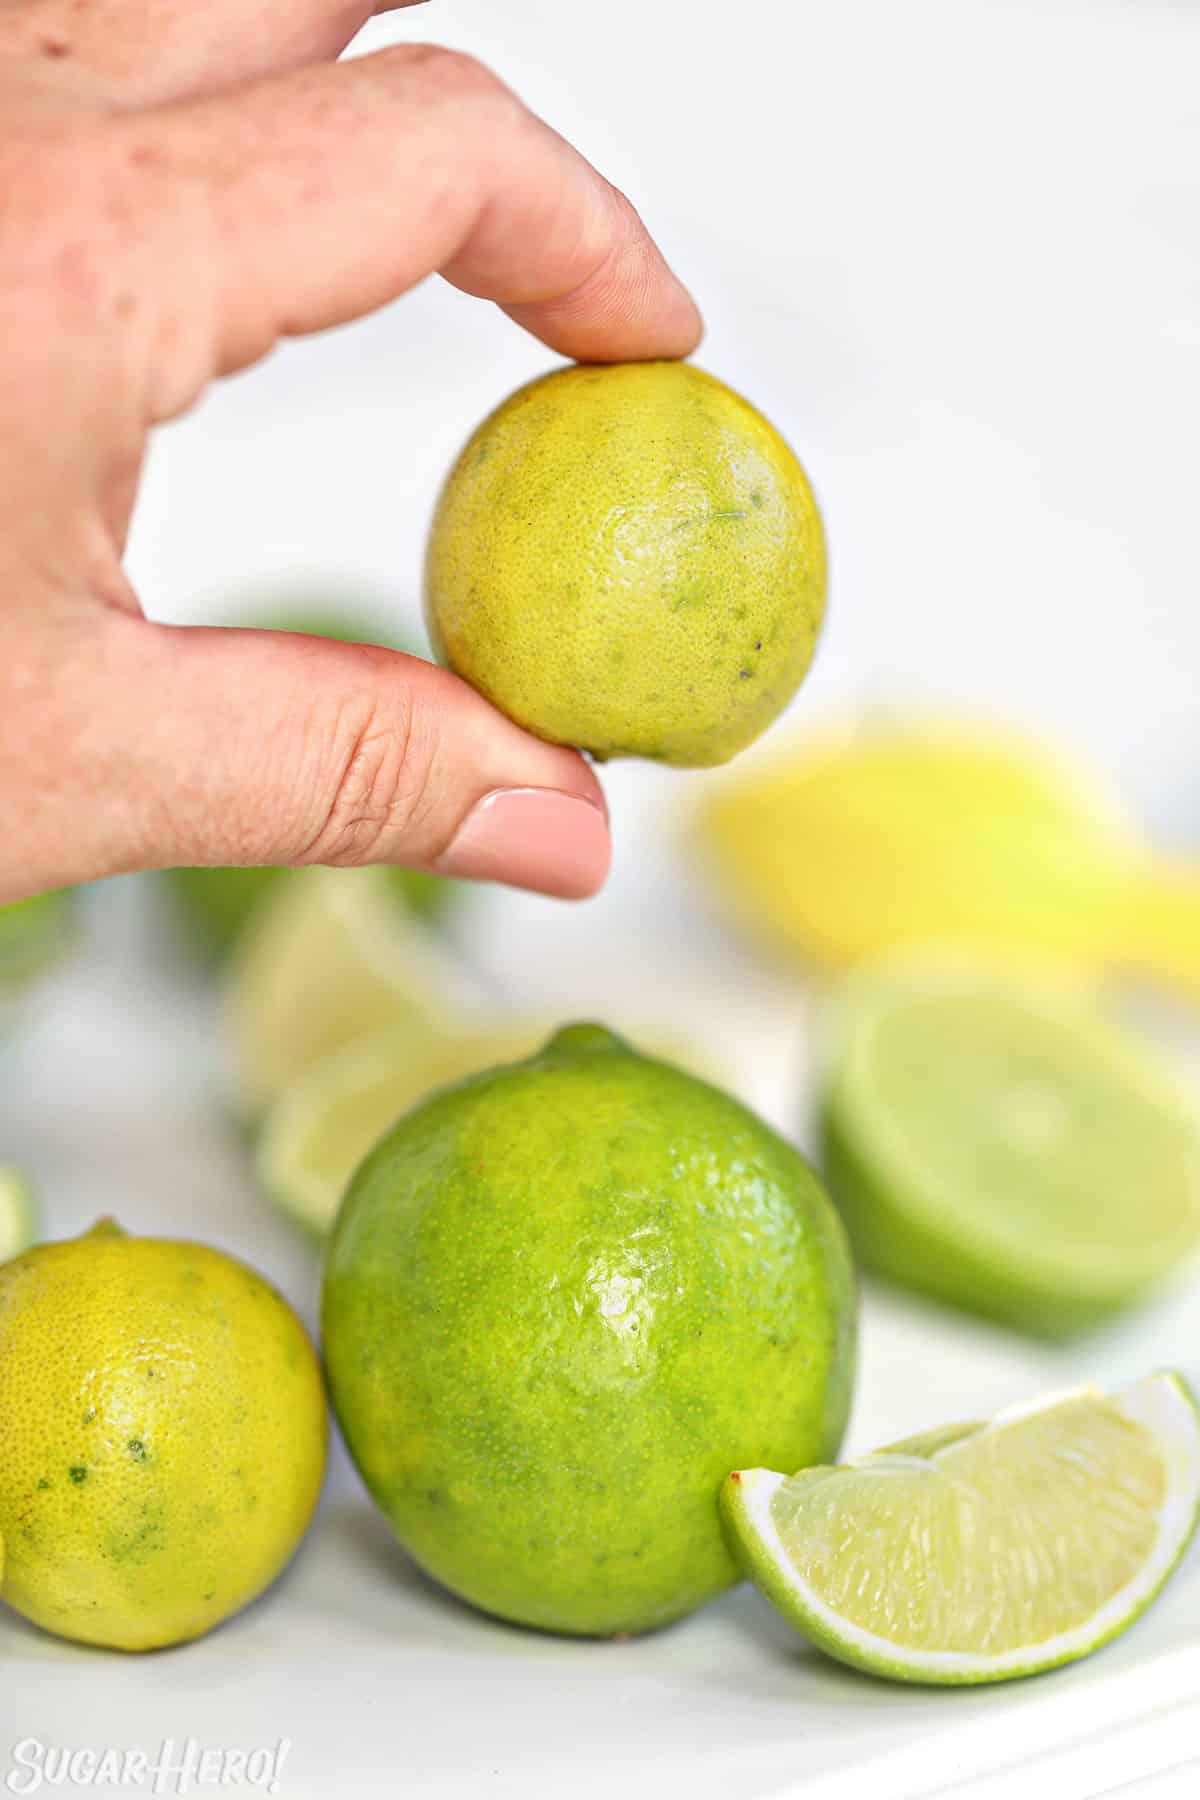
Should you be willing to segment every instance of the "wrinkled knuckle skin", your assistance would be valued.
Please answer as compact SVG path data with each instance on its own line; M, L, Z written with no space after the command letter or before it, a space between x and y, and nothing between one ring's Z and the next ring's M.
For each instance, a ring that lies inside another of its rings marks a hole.
M321 825L302 855L302 862L339 866L355 866L392 857L419 827L428 809L429 758L414 754L411 708L403 703L389 707L386 718L376 704L347 714L339 724L339 775Z

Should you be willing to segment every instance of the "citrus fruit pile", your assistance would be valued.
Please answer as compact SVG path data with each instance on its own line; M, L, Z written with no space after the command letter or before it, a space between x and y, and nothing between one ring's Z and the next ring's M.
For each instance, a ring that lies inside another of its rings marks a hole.
M1105 794L1059 763L995 734L884 729L752 771L706 801L698 833L744 919L805 963L862 966L837 996L820 1096L819 1167L723 1088L655 1026L635 1043L600 1024L493 1016L439 925L449 888L391 870L175 870L172 892L219 967L235 1099L265 1192L325 1246L321 1333L329 1395L361 1478L404 1547L435 1579L487 1614L561 1634L618 1637L671 1624L747 1573L790 1623L830 1656L897 1681L966 1684L1030 1674L1089 1654L1144 1611L1182 1558L1200 1510L1200 1421L1183 1377L1164 1370L1112 1394L1087 1386L838 1462L856 1373L856 1267L1008 1327L1055 1337L1097 1326L1166 1283L1200 1246L1200 1129L1193 1104L1147 1047L1097 1010L1081 978L1116 965L1197 974L1195 876L1154 864ZM592 753L699 767L727 761L775 720L806 674L825 607L825 540L808 479L783 439L744 399L692 366L658 364L562 370L516 393L473 434L446 483L428 541L426 611L438 655L522 726ZM324 1470L327 1408L316 1355L296 1314L259 1274L216 1249L98 1227L71 1242L34 1244L28 1182L0 1169L0 1592L21 1613L58 1635L125 1650L197 1638L264 1591L290 1559L313 1516ZM33 967L61 940L64 901L0 911L0 980ZM247 622L370 639L350 614Z

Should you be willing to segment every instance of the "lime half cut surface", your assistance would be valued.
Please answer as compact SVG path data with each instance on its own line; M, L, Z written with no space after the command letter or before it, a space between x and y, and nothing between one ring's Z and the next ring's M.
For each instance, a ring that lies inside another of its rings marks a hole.
M1178 1374L1161 1372L1111 1397L1091 1386L999 1414L991 1422L928 1434L836 1467L813 1467L790 1477L761 1468L734 1472L724 1483L720 1505L732 1546L750 1577L793 1625L828 1655L878 1676L916 1683L971 1684L1021 1677L1076 1660L1117 1636L1147 1608L1179 1561L1195 1529L1200 1498L1200 1422L1194 1397Z
M922 959L854 977L846 987L822 1109L822 1154L827 1178L865 1265L906 1287L1040 1335L1059 1338L1098 1323L1139 1298L1187 1260L1200 1240L1200 1122L1193 1100L1153 1048L1052 982L1034 981L964 959Z

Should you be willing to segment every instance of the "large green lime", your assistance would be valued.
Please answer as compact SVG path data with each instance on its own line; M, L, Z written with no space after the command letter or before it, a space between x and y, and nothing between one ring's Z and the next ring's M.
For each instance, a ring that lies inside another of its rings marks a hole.
M474 433L450 474L432 524L426 571L426 620L439 657L521 725L552 741L576 745L600 758L638 755L683 767L721 764L758 737L790 701L810 665L825 606L826 560L821 520L804 471L784 439L753 406L718 380L689 364L661 362L559 370L511 395Z
M445 1089L405 1116L353 1178L329 1247L323 1305L324 1346L331 1391L352 1456L404 1546L436 1578L486 1611L550 1630L595 1635L646 1630L682 1616L737 1578L715 1511L718 1488L731 1467L758 1462L791 1470L829 1456L843 1431L851 1391L854 1327L851 1266L840 1226L817 1180L801 1155L731 1097L667 1064L645 1058L596 1025L565 1028L538 1055Z

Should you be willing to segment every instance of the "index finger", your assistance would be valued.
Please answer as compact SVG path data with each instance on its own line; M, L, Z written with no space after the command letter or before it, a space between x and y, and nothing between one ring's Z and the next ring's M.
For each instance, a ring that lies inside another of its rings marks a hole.
M282 337L321 330L371 311L438 270L466 291L495 300L554 349L580 360L611 361L687 355L702 328L696 308L627 200L482 66L456 53L413 45L261 83L233 93L125 119L105 133L110 157L94 176L110 201L118 181L125 183L123 237L96 259L99 276L114 291L142 295L137 321L145 384L142 425L154 424L190 405L208 380L259 359ZM173 345L169 360L157 353L163 341Z

